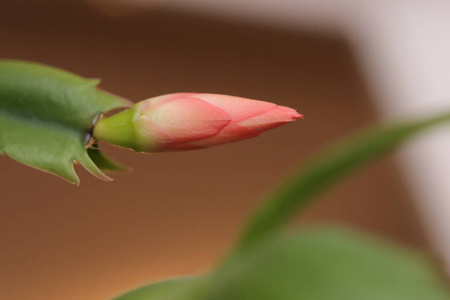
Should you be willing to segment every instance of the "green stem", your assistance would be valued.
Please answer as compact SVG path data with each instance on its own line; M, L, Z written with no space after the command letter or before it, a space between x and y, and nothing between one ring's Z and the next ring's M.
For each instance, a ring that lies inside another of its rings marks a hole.
M133 107L132 109L128 109L118 113L110 117L101 119L97 122L94 128L94 135L96 139L113 144L119 146L129 148L135 148L136 142L136 136L133 119L134 121L135 110Z

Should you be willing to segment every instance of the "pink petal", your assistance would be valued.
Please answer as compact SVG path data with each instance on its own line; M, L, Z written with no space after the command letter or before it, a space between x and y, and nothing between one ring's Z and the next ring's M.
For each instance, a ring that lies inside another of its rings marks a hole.
M138 104L139 106L139 110L142 111L154 110L168 102L175 99L189 97L187 96L198 94L196 93L173 93L171 94L163 95L151 98L143 101Z
M176 143L184 143L190 141L206 138L214 135L221 131L226 126L230 123L231 119L229 113L206 102L192 97L183 97L168 100L157 103L155 107L147 114L152 120L154 124L168 132L172 135Z
M157 125L148 115L142 115L135 119L135 128L139 128L137 134L138 144L148 149L145 151L156 152L161 151L166 148L170 148L175 142L175 138L166 130Z
M232 123L226 127L216 135L208 138L190 142L188 144L195 147L204 148L217 145L233 142L237 141L251 138L259 136L263 132L253 130L247 127L243 126L238 123Z
M275 128L295 120L302 117L302 115L298 114L295 110L287 107L281 106L276 106L276 107L264 113L257 115L245 120L241 121L240 124L246 127L259 131L263 131Z
M233 122L237 122L262 113L270 110L276 107L277 105L269 102L254 100L238 97L223 95L211 94L196 94L189 96L203 100L224 110L229 113Z

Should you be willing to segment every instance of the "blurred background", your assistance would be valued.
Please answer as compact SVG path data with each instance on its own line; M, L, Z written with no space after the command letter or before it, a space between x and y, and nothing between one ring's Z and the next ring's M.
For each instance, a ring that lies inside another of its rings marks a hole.
M429 36L430 28L406 34L401 30L410 22L429 25L428 19L413 18L415 10L423 12L419 0L411 1L407 8L392 5L395 1L377 1L378 5L358 5L356 1L343 0L327 6L310 1L149 1L2 0L0 7L0 57L35 61L66 69L83 76L102 79L101 88L134 101L172 92L203 92L233 95L268 101L295 108L306 118L268 133L256 139L199 151L142 155L104 145L105 151L134 169L131 173L113 174L114 182L101 182L80 168L81 187L73 186L58 178L21 165L4 156L0 158L0 182L2 193L0 204L0 299L67 300L90 300L107 299L141 284L170 277L205 272L227 252L238 234L241 225L269 191L314 152L343 135L383 119L425 112L432 99L443 100L447 92L445 60L438 59L447 45L439 34L434 37L442 44L425 44L435 51L431 55L415 35ZM432 156L419 144L401 155L402 173L392 157L377 162L331 191L297 220L299 224L331 223L352 226L428 252L446 249L445 230L446 169L435 176L436 168L426 169L420 162L425 156L427 165L446 164L441 155ZM440 15L446 2L433 0L427 13ZM445 144L436 143L434 153L441 154ZM406 173L422 174L422 177L401 176ZM439 185L430 187L424 176ZM420 63L424 53L429 64ZM444 35L449 29L438 24ZM424 49L409 51L416 44ZM402 15L408 20L399 23Z

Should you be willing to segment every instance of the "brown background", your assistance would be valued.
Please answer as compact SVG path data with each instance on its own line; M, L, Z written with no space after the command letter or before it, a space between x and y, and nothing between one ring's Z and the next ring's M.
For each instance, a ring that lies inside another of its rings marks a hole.
M205 271L229 249L246 217L272 187L312 153L329 142L376 119L371 102L348 45L341 39L267 28L249 24L222 21L200 16L153 9L121 17L107 17L83 3L71 1L3 1L0 5L0 57L36 61L67 69L84 76L102 78L102 88L135 101L166 93L195 91L228 94L270 101L293 107L306 116L304 120L264 134L261 138L201 151L148 155L139 155L123 149L105 148L109 153L135 169L132 173L112 175L116 180L110 183L101 182L80 169L81 187L73 186L53 176L22 166L8 158L0 158L0 299L73 300L105 299L144 282L185 274L197 274ZM385 159L342 184L309 209L298 221L303 224L321 222L342 223L420 247L427 247L400 177L391 159Z

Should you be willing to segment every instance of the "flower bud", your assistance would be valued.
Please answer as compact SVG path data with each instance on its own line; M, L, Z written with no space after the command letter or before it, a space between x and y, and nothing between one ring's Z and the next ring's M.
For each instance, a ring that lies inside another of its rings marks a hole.
M267 102L223 95L190 93L176 93L157 97L142 101L131 108L110 117L99 120L94 129L94 135L97 139L142 152L152 152L182 150L199 149L259 136L264 131L280 126L302 117L293 109Z

